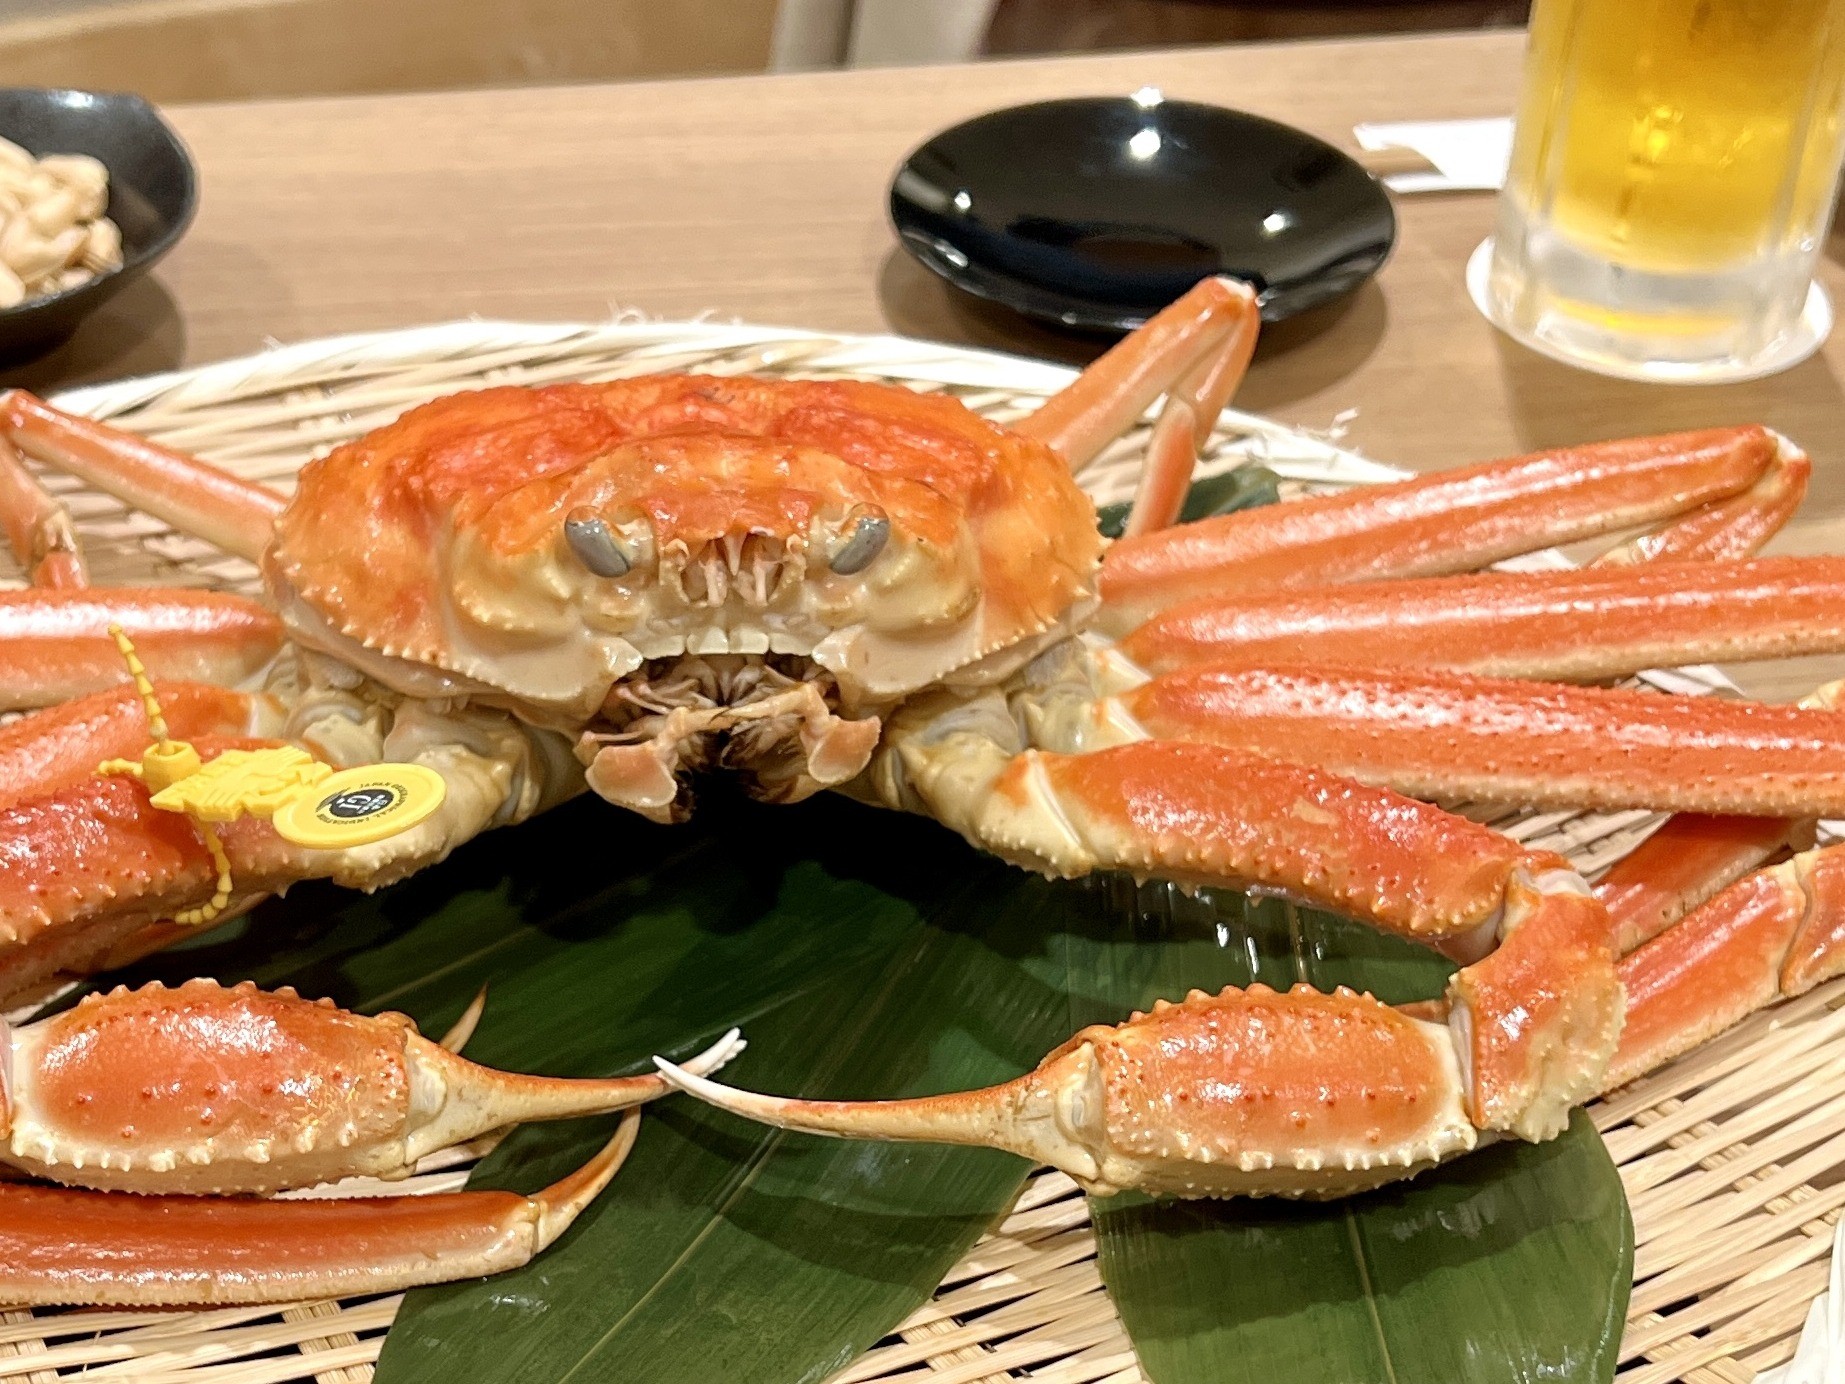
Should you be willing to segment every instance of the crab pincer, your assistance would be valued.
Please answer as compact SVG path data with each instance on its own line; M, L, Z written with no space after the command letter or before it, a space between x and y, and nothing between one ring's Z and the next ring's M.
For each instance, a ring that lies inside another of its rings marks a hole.
M611 1180L635 1140L639 1105L671 1090L659 1075L579 1080L519 1075L483 1067L423 1038L403 1015L364 1016L281 992L196 980L176 988L119 989L32 1024L0 1029L0 1166L67 1187L0 1181L0 1301L33 1305L251 1303L387 1291L518 1268L552 1243ZM611 1142L577 1171L531 1197L496 1191L359 1199L264 1200L248 1196L360 1176L404 1178L425 1155L512 1124L627 1111ZM713 1071L744 1047L734 1029L687 1065Z
M0 1028L0 1069L8 1073L0 1103L0 1163L35 1177L91 1188L146 1193L268 1193L356 1176L403 1177L426 1155L511 1124L613 1113L647 1102L671 1089L659 1075L570 1080L502 1072L469 1061L428 1040L401 1014L364 1016L281 991L195 980L171 989L158 985L89 997L68 1011L29 1025ZM712 1071L743 1048L734 1030L689 1065Z

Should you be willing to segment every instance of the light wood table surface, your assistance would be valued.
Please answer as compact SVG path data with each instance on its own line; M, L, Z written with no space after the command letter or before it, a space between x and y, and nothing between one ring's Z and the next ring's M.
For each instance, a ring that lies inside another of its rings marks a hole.
M889 331L1082 361L1093 350L957 296L898 251L884 215L885 184L905 152L940 127L997 105L1060 95L1127 92L1144 84L1286 120L1349 148L1355 121L1507 114L1517 89L1521 35L1500 33L1336 43L1269 45L845 73L182 107L169 112L201 164L203 197L197 224L153 279L131 290L60 353L10 377L39 389L211 360L290 340L463 317L598 320L623 307L671 318L710 313L825 330ZM1275 328L1265 339L1239 405L1321 430L1344 418L1346 442L1380 459L1425 469L1565 442L1734 421L1766 421L1803 442L1817 460L1813 495L1777 550L1845 552L1844 332L1813 360L1766 382L1676 390L1604 380L1545 360L1505 340L1476 315L1463 290L1463 262L1492 224L1492 198L1476 193L1399 198L1400 243L1381 275L1346 302ZM1746 678L1763 695L1796 695L1832 667L1775 664ZM1838 300L1845 273L1828 257L1822 274Z

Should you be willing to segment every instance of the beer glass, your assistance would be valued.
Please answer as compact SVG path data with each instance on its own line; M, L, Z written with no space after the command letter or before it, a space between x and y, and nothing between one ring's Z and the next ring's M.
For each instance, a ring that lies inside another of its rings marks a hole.
M1547 354L1608 373L1647 379L1709 381L1750 378L1784 368L1813 351L1830 327L1830 307L1811 274L1830 219L1842 155L1841 86L1845 79L1845 0L1535 0L1522 94L1495 236L1470 265L1470 287L1485 313L1508 334Z

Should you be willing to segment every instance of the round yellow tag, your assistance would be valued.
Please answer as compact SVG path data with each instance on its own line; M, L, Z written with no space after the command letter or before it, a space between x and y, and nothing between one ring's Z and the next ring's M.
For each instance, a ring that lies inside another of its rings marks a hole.
M415 826L435 812L445 798L446 786L440 775L420 765L387 763L342 770L319 782L311 792L276 811L272 820L278 835L296 844L317 849L338 849L371 844Z

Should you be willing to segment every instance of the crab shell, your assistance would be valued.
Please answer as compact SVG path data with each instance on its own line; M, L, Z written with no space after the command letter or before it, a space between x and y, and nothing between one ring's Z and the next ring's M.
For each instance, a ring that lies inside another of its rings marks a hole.
M888 703L940 680L982 681L1008 672L1089 614L1102 545L1092 506L1054 450L980 418L953 399L878 384L659 376L594 385L493 389L438 399L308 465L278 524L265 571L292 635L410 696L474 696L541 724L576 724L596 712L610 686L653 658L722 653L805 656L834 675L844 704ZM567 541L565 521L602 521L629 569L599 577ZM888 539L864 569L840 574L830 567L866 517L888 520Z

